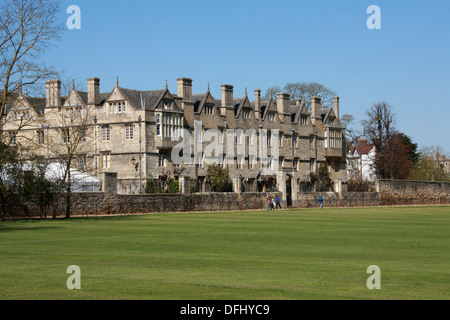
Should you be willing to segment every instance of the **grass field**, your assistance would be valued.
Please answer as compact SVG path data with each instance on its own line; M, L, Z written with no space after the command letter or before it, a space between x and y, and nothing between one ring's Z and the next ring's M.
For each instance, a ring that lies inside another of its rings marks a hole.
M384 208L313 209L219 213L163 214L153 215L97 218L76 218L64 220L0 222L0 299L66 299L233 300L383 299L450 299L450 207L408 207ZM69 290L66 285L67 267L75 264L81 268L81 290ZM381 268L381 290L369 290L365 284L370 275L366 271L372 264Z

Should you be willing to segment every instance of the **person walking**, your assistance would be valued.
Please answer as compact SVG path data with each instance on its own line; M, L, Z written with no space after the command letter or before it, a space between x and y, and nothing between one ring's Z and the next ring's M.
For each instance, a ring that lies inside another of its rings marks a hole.
M272 210L272 200L269 196L267 203L267 210Z
M318 202L319 200L320 208L323 208L323 204L324 200L322 196L320 196Z
M281 202L280 204L281 201L279 196L277 196L276 201L276 209L281 208L279 209L283 208L281 206Z

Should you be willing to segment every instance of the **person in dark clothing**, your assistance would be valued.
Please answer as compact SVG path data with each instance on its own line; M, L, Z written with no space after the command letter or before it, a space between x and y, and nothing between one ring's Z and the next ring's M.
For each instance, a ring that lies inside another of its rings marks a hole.
M276 209L280 208L281 210L281 202L280 204L281 201L279 196L277 196L276 201Z

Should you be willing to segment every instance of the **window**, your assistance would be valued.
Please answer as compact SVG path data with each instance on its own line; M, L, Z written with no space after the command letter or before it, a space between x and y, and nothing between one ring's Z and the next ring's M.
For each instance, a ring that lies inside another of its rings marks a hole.
M126 111L126 102L116 102L112 103L109 103L109 110L110 114L116 114L125 113Z
M172 102L170 101L163 101L163 109L166 110L171 110L172 108Z
M171 138L178 139L182 137L183 119L181 115L173 113L165 113L159 114L159 112L156 116L156 135L160 137L167 138Z
M86 142L86 129L84 128L80 128L79 130L80 142Z
M292 137L293 140L293 144L294 148L298 148L298 136L294 135Z
M250 170L254 169L254 162L253 164L254 160L254 157L249 157L248 160L248 169Z
M81 171L86 171L87 169L86 159L86 155L80 155L78 158L78 169Z
M324 130L324 148L328 148L328 131L326 130Z
M125 125L125 140L133 140L133 125L131 124L127 124L129 125Z
M161 167L165 167L165 155L162 153L160 153L158 159L158 166Z
M243 117L246 121L247 120L250 118L250 110L246 109L243 111Z
M268 121L270 122L274 122L275 116L275 114L273 113L269 113L268 116Z
M44 131L42 130L38 130L37 133L37 143L38 145L42 145L44 142Z
M10 145L14 145L12 146L16 145L17 139L17 133L15 132L9 132L10 140Z
M309 141L309 146L310 150L314 150L315 149L314 144L314 136L311 135Z
M301 125L307 125L307 120L308 120L307 116L301 116Z
M211 105L206 105L204 109L205 113L205 114L212 115L213 113L213 106Z
M335 149L340 149L342 145L342 141L341 134L340 130L334 130L330 129L329 138L329 147Z
M67 144L70 143L70 132L68 128L63 128L65 129L61 129L62 142L63 144Z
M111 154L109 153L102 153L102 167L103 169L107 169L111 167Z
M315 172L315 161L314 159L310 159L310 172Z
M157 136L161 136L161 116L160 114L156 114L156 134Z
M238 145L242 145L244 142L244 134L242 130L238 129L237 131L236 129L236 144Z
M102 142L109 142L110 140L110 130L111 130L109 125L105 125L107 126L102 126Z

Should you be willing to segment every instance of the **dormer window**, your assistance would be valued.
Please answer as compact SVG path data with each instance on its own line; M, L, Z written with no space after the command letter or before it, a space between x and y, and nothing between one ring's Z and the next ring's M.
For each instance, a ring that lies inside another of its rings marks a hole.
M246 121L247 120L250 118L250 110L248 109L244 109L243 112L243 117Z
M172 101L168 100L163 100L162 102L162 106L163 110L172 110Z
M211 105L205 105L204 110L205 114L212 115L213 113L213 106Z
M269 113L268 116L268 121L270 122L274 122L275 118L275 114L273 113Z
M307 118L307 116L301 116L301 125L307 125L308 116Z
M13 116L14 120L21 120L25 119L26 120L31 118L30 113L27 109L26 111L20 111L14 112Z
M126 102L116 102L112 103L109 103L109 110L110 114L114 114L125 113L127 107Z

